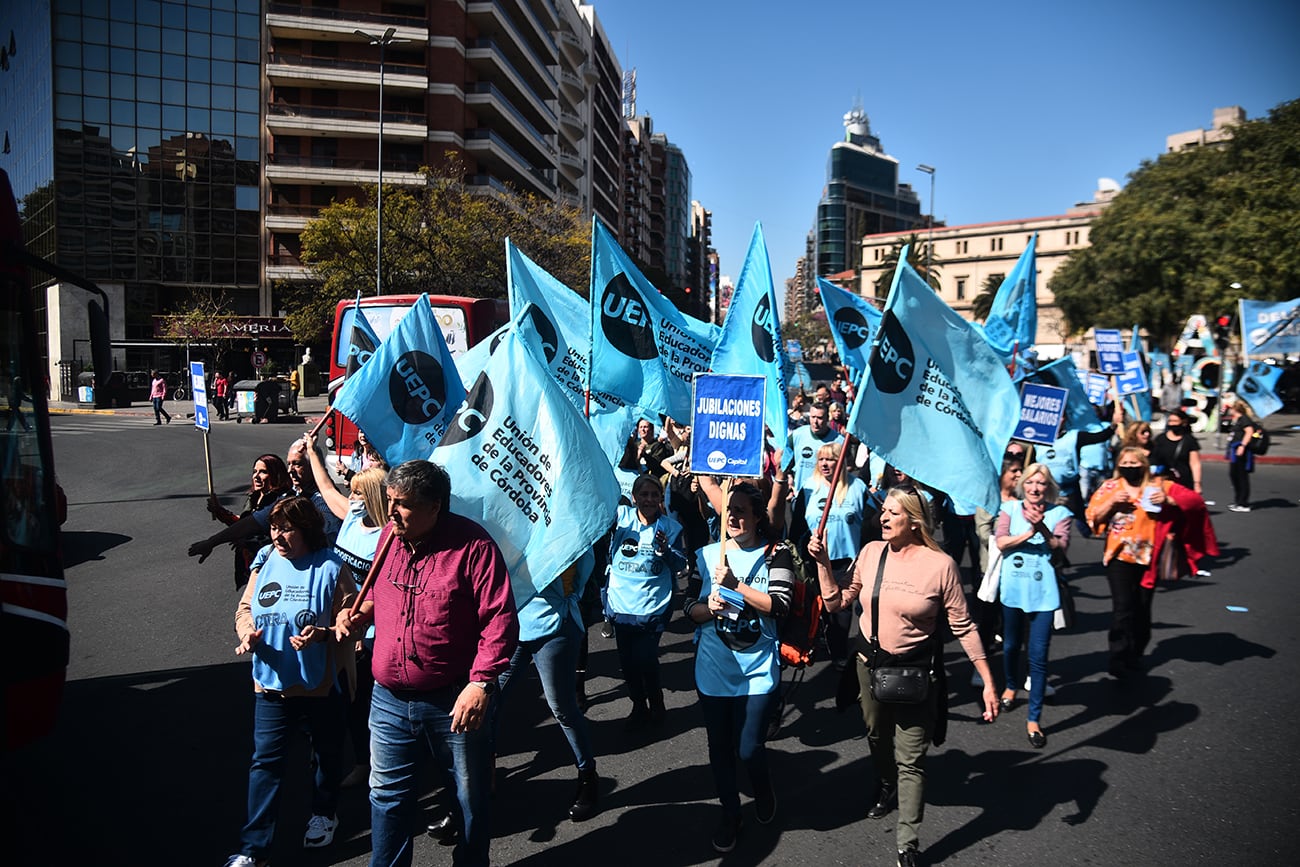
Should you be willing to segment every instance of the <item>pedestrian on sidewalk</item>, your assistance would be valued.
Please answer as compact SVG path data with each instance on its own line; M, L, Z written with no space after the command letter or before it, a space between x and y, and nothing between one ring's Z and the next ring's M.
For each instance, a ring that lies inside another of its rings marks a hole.
M164 418L169 425L172 417L163 407L167 389L167 381L156 369L150 373L152 377L150 396L155 414L155 426L162 424Z
M1229 406L1228 412L1232 425L1230 439L1226 454L1229 465L1229 475L1233 488L1233 502L1228 507L1231 512L1250 512L1250 476L1254 468L1254 455L1249 446L1255 434L1259 429L1259 423L1252 418L1248 405L1244 401L1238 400Z

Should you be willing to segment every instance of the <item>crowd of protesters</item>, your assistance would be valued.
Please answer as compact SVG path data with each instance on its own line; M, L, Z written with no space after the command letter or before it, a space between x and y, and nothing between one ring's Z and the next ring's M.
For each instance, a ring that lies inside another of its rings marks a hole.
M662 726L667 711L659 666L660 638L675 616L694 626L698 717L721 812L709 844L721 854L738 846L745 820L738 779L742 766L753 795L752 816L761 825L778 820L780 785L767 763L765 744L780 704L782 626L801 582L825 604L822 638L844 694L860 705L877 786L865 815L879 820L897 809L897 863L920 864L926 752L946 737L948 697L942 646L954 635L972 664L981 717L990 723L1027 693L1026 736L1033 749L1046 747L1050 639L1072 610L1065 574L1072 537L1100 536L1112 604L1107 673L1121 681L1141 674L1157 582L1204 571L1218 551L1201 492L1202 463L1184 412L1169 412L1159 435L1145 422L1125 426L1118 408L1105 429L1064 433L1050 446L1008 442L1000 474L1001 508L995 513L959 502L882 462L845 432L852 388L839 379L791 401L789 438L768 444L762 478L741 481L690 472L690 428L668 419L638 421L616 466L626 493L607 536L537 593L517 597L496 544L482 526L451 511L451 477L433 462L411 461L390 469L363 436L331 466L311 435L293 441L285 459L260 455L238 515L211 497L208 509L227 527L188 549L202 561L225 543L235 548L235 583L246 585L235 615L236 653L252 657L256 706L247 821L228 867L261 865L270 855L286 740L303 727L311 732L315 780L303 847L328 847L336 834L339 789L366 784L371 798L371 865L410 865L417 830L454 844L454 864L489 864L495 759L505 699L531 662L537 670L549 709L571 748L577 784L566 815L577 823L599 814L601 793L583 689L591 625L614 642L629 706L623 727L632 733ZM1248 509L1250 452L1242 447L1259 424L1238 404L1229 448L1235 505ZM425 752L445 770L448 797L431 822L421 811L415 768ZM920 692L897 702L881 686L898 672L912 672Z

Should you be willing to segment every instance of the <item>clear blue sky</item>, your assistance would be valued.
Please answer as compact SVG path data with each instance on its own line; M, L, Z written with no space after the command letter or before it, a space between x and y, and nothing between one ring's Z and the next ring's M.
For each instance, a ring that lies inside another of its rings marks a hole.
M962 2L886 3L846 0L805 3L727 0L591 0L623 67L638 69L638 110L684 151L692 172L692 196L712 211L722 273L737 278L755 221L762 222L779 293L802 253L823 186L828 148L843 137L842 117L859 97L884 150L900 161L900 181L914 185L928 211L929 178L914 169L918 162L936 166L935 213L950 225L1058 214L1091 197L1101 176L1124 182L1143 160L1159 156L1170 133L1210 126L1213 108L1240 105L1252 120L1300 94L1300 6L1295 0L1163 0L1076 0L1072 7L1020 0L986 4Z

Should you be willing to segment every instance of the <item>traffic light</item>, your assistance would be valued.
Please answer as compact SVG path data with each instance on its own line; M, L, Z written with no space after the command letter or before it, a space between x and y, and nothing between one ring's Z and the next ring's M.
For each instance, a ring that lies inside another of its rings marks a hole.
M1232 315L1222 314L1217 317L1215 324L1213 337L1215 344L1221 351L1227 349L1231 340Z

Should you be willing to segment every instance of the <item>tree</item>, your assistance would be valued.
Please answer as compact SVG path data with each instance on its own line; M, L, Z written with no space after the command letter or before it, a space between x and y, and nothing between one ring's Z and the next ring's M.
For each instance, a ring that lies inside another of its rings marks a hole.
M816 308L790 320L781 322L782 337L787 340L797 340L807 350L824 345L831 345L831 335L824 308L818 304Z
M985 321L990 312L998 290L1006 275L989 275L984 281L981 292L972 299L971 306L971 316L973 320L981 322Z
M422 168L426 184L417 188L385 188L383 196L383 247L382 294L445 294L504 298L506 285L505 238L510 238L523 252L562 282L585 295L587 290L590 242L589 227L576 208L509 188L486 195L472 190L464 183L465 169L458 157L449 153L439 169ZM339 300L375 292L376 223L375 187L369 187L364 204L351 199L330 204L301 232L302 256L321 283L280 285L290 311L287 322L297 341L316 344L328 338L335 308Z
M190 290L186 304L176 311L162 317L161 337L178 345L184 345L194 342L209 344L214 348L213 370L225 370L224 358L233 350L239 329L233 327L236 318L229 312L229 301L224 293L209 286L196 286Z
M1300 282L1300 249L1294 242L1300 234L1300 103L1297 99L1270 110L1269 117L1239 125L1226 145L1167 154L1142 164L1123 191L1092 225L1090 246L1072 254L1051 280L1050 288L1073 330L1094 326L1123 327L1139 321L1159 341L1175 336L1189 315L1234 311L1238 299L1281 300L1293 297Z
M939 291L942 259L936 255L931 256L927 265L927 254L928 242L916 232L894 242L881 264L882 271L874 283L876 299L884 299L888 294L898 262L904 248L908 248L908 264L922 276L935 291Z

